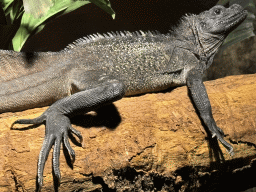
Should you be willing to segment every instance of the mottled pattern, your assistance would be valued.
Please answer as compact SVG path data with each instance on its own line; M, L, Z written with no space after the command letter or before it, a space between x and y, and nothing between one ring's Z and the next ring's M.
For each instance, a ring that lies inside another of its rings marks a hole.
M151 32L138 32L134 34L127 32L124 33L110 33L107 35L92 35L87 38L79 39L76 43L69 45L65 51L72 54L77 53L81 54L85 57L80 57L79 60L75 59L73 61L78 63L76 64L85 65L93 70L97 69L102 71L102 73L120 80L126 85L127 90L126 95L133 95L141 93L157 91L165 89L171 86L184 85L186 76L184 71L188 68L195 66L198 59L190 52L179 46L179 41L169 34L165 35Z
M21 110L50 104L61 98L79 91L95 87L105 81L112 79L121 80L126 86L125 96L132 95L163 90L169 87L184 85L189 71L195 67L205 70L211 63L214 55L224 39L224 33L215 34L209 33L204 33L204 30L212 30L213 22L226 19L227 18L212 16L214 8L209 11L204 12L199 15L188 15L184 17L178 27L169 34L161 34L157 32L120 32L104 34L95 34L79 39L60 52L32 53L22 53L0 50L0 112ZM200 57L206 58L207 62L200 63ZM204 21L207 28L203 29L201 25ZM230 20L230 14L227 19L232 23ZM241 8L234 7L239 10ZM206 18L210 18L209 22Z

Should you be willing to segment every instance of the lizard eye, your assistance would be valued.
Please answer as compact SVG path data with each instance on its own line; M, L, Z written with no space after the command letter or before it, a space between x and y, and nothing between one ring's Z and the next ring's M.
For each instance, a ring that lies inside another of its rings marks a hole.
M221 9L215 9L214 12L215 15L219 15L221 13Z

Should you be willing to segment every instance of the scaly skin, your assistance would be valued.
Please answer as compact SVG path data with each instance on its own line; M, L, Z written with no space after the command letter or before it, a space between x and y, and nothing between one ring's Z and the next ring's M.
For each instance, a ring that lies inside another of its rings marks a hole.
M15 111L52 104L40 117L33 119L21 119L14 122L21 124L46 124L46 136L38 159L38 191L43 186L43 172L45 163L52 145L54 145L53 156L53 168L54 174L60 182L59 158L61 142L65 145L74 163L75 153L68 142L68 132L72 132L82 140L81 134L71 126L69 117L85 113L127 96L163 90L173 86L187 85L194 103L202 119L212 135L217 137L232 155L233 150L232 146L224 140L224 133L216 124L213 118L210 103L202 79L202 74L211 64L214 56L227 35L245 19L247 14L240 5L234 5L227 9L219 5L198 15L185 16L178 27L169 34L148 33L140 32L132 33L128 32L104 35L93 35L79 40L62 51L54 53L21 53L0 50L0 112Z

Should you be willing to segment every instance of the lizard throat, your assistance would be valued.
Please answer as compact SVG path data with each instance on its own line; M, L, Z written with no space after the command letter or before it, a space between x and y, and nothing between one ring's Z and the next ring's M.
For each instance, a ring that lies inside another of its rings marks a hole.
M206 33L200 36L199 37L200 44L202 47L202 49L206 56L207 55L211 55L217 52L219 48L222 44L225 38L224 35L215 35Z
M209 57L217 52L219 48L222 44L224 42L225 36L226 35L221 34L215 35L217 34L204 33L197 29L195 25L193 25L192 29L194 34L196 38L196 45L200 56L204 56Z

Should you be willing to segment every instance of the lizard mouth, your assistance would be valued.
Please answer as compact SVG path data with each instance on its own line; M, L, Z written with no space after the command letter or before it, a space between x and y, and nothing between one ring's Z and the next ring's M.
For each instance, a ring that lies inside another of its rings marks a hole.
M247 15L247 11L245 10L229 18L228 19L227 23L231 23L230 22L232 23L228 25L227 28L231 28L231 27L241 23L242 22L246 19Z
M233 15L225 20L226 21L222 21L217 24L221 25L225 25L225 29L227 29L224 31L231 31L235 28L245 20L247 16L247 12L248 11L244 10L240 12L234 15Z

